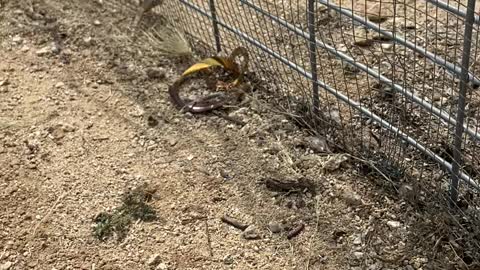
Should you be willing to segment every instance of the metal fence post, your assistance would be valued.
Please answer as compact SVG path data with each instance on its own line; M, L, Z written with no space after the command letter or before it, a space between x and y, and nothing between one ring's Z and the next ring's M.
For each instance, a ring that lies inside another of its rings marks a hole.
M462 69L459 86L459 95L454 139L453 144L453 153L452 172L450 188L450 193L451 205L455 207L458 197L458 188L461 166L463 166L463 159L461 147L462 147L462 139L464 132L464 125L466 101L467 88L469 69L473 27L475 15L475 6L476 0L468 0L466 17L465 19L464 42L463 47L461 69Z
M313 108L313 112L314 116L318 116L319 110L319 90L318 79L317 64L317 60L316 47L317 49L315 30L315 0L308 0L308 20L309 42L309 56L311 69L312 81L312 90Z
M215 0L209 0L209 4L212 20L213 28L213 32L215 40L216 47L217 53L221 51L220 35L219 30L217 18L215 3Z

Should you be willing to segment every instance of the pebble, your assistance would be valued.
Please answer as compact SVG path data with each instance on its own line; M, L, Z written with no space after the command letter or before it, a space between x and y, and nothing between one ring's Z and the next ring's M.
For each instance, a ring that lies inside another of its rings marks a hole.
M248 240L260 239L258 238L260 238L256 228L254 225L251 225L247 227L243 233L243 237Z
M46 46L40 49L35 52L37 54L35 55L42 56L43 56L51 52L51 50L50 46Z
M386 50L391 50L389 49L393 48L393 44L391 43L382 43L381 47Z
M27 45L23 45L25 46L21 46L23 47L19 50L22 52L26 52L30 50L30 49Z
M175 146L177 143L178 142L176 138L171 137L167 139L169 145L171 146Z
M271 221L268 225L269 230L273 233L277 233L281 232L282 228L282 227L279 223Z
M13 264L12 262L8 262L8 261L0 265L0 270L7 270L12 269L10 268L14 265Z
M401 225L401 223L397 221L388 221L387 224L389 227L394 228L399 228Z
M147 265L151 266L155 266L159 264L160 259L160 255L158 253L156 254L151 255L149 259L147 261Z
M148 68L146 71L146 75L151 79L162 79L166 77L166 72L164 69L160 68Z
M308 147L314 151L316 153L321 153L330 152L326 141L324 138L320 138L312 136L310 137L308 137L305 139Z
M84 44L88 46L93 45L93 38L89 36L88 37L84 37L83 40Z
M59 83L55 84L55 88L62 88L66 85L62 82L57 82Z
M94 20L93 23L95 26L100 26L101 24L102 23L98 20Z
M156 268L156 269L161 270L167 270L168 268L168 266L164 263L160 263Z
M355 251L357 252L353 252L353 256L357 259L359 260L363 258L364 257L364 253L363 252Z
M18 44L22 43L23 40L22 39L20 36L17 35L13 37L12 40L14 43Z
M356 236L353 242L354 245L360 245L362 244L362 240L361 235L356 235Z

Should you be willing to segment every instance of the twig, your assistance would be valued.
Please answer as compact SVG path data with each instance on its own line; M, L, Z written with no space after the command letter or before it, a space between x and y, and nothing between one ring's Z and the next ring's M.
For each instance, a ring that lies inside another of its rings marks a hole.
M370 166L376 171L386 180L392 184L395 189L396 189L395 184L391 179L387 176L371 162L355 156L349 154L345 154L348 156L352 158L362 162L367 165Z
M221 218L221 219L223 222L228 224L243 231L244 230L248 227L248 225L243 223L242 222L235 219L226 215Z
M299 224L291 230L289 231L287 235L287 239L291 239L295 237L304 229L305 225L302 223Z
M66 191L60 196L59 196L55 202L46 214L36 225L34 229L32 234L31 239L34 239L36 235L37 231L40 226L51 214L55 209L62 198L63 199L69 192L70 191Z
M204 221L205 223L205 227L207 239L207 242L208 244L210 257L213 257L213 251L211 241L209 230L208 221L208 217L205 217Z

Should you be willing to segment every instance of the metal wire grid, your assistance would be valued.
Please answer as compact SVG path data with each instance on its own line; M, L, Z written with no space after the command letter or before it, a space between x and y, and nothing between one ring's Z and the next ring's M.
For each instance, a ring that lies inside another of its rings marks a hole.
M408 132L413 126L405 124L405 117L416 117L410 121L421 121L422 138L416 139L427 147L435 146L432 142L446 142L453 135L440 132L443 126L450 132L455 124L456 101L447 103L448 99L456 96L458 79L450 74L460 75L461 69L458 63L463 39L461 19L440 8L425 5L423 9L404 3L396 3L390 24L382 23L376 25L369 22L369 28L384 35L373 36L360 27L366 21L358 16L354 18L348 7L336 5L332 2L316 1L316 13L324 13L326 18L325 23L320 25L321 15L317 17L317 58L321 59L316 66L319 80L332 88L332 92L345 94L345 99L358 101L362 106L381 115L384 119ZM311 86L312 67L309 63L310 53L306 1L284 1L273 3L266 1L242 1L215 1L216 16L221 18L219 37L223 46L231 49L236 44L242 44L252 48L259 57L256 63L259 70L269 70L265 77L273 77L272 74L282 74L274 78L280 85L290 85L290 91L279 93L294 100L299 97L313 104L309 93ZM340 123L344 125L351 120L359 117L357 111L338 103L338 97L333 99L324 92L320 100L327 114L340 110ZM187 33L196 33L196 37L207 42L215 41L211 22L191 22L191 16L185 25ZM180 1L188 16L200 14L211 20L209 3L205 1ZM380 102L371 89L376 87L385 95L394 94L394 90L403 94L401 98L393 97L402 114L381 107L392 104ZM399 137L381 134L387 141L395 160L403 162L394 146L399 143L389 143ZM384 46L380 42L396 39L403 34L405 38L400 37L400 42ZM467 129L467 134L476 138L480 137L475 127ZM349 45L372 42L381 41L363 48ZM431 41L431 36L451 42L442 47L447 42ZM413 19L405 17L409 9L414 13ZM441 12L445 18L445 22L435 19ZM401 34L401 27L412 30ZM389 17L375 14L387 22ZM320 3L329 9L318 9ZM394 3L377 2L380 6ZM374 18L371 14L366 13L366 18ZM419 111L419 107L423 107L426 112ZM333 16L331 10L338 11ZM392 33L384 29L393 29ZM471 73L470 78L476 80ZM203 31L200 36L199 29ZM298 73L292 73L292 69ZM440 33L439 28L444 30Z

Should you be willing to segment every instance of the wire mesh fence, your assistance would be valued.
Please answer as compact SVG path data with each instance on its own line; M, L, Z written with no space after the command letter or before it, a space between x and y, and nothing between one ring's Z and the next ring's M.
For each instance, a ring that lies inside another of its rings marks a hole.
M154 9L170 19L176 27L185 33L194 47L206 49L209 54L222 51L226 53L239 46L247 47L253 64L250 75L263 85L262 89L271 93L268 97L281 111L285 112L317 134L326 138L340 149L367 161L370 166L358 168L365 174L388 179L388 184L397 190L407 187L415 192L416 202L434 211L449 211L452 221L450 234L457 240L467 241L471 247L468 254L460 255L472 261L477 261L480 240L478 232L480 208L478 201L480 159L477 154L480 136L478 122L480 110L478 45L480 18L475 0L445 2L437 0L415 1L411 0L393 1L384 0L368 1L342 0L186 0L166 1ZM450 210L443 206L450 205Z
M414 167L419 178L429 177L424 164L414 165L418 161L425 162L424 157L418 158L419 152L435 161L455 178L461 179L473 188L479 189L475 179L478 163L474 153L480 134L477 130L476 113L478 79L475 75L477 53L476 48L478 17L474 11L475 1L468 3L431 1L342 1L338 3L331 1L191 1L182 0L168 3L175 12L178 24L186 33L218 50L228 50L240 44L247 47L257 57L255 71L273 84L277 92L287 103L286 109L293 112L307 108L316 117L336 127L337 142L364 155L383 156L403 168ZM462 147L455 141L456 137L461 141ZM456 189L452 183L451 192Z

